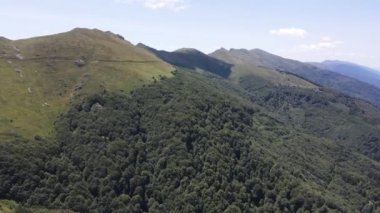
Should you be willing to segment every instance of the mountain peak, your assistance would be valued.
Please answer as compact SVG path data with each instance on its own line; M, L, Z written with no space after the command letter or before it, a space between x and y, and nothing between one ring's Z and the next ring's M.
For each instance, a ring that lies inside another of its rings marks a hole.
M95 59L110 60L143 60L151 53L136 47L119 34L108 31L104 31L97 29L79 28L75 28L69 31L57 34L18 40L14 41L14 45L21 50L23 56L27 58L44 57L59 57L74 58L83 57Z
M198 50L193 48L182 48L172 52L165 51L161 50L157 50L140 43L141 44L136 45L150 51L164 61L170 64L181 67L194 70L199 69L213 73L221 76L227 78L230 74L232 65L225 62L217 59Z
M272 54L264 50L257 48L255 48L249 51L252 52L264 54L271 54L272 56Z
M18 101L7 101L7 104L2 104L2 109L0 113L0 120L12 111L20 111L26 113L21 115L15 115L12 122L6 128L0 127L0 134L10 132L16 129L17 133L29 136L33 134L48 134L44 131L53 124L53 119L65 110L70 101L78 97L85 97L90 94L105 90L114 92L129 91L151 81L152 77L165 76L170 76L173 68L146 50L139 48L120 38L116 34L95 29L77 28L67 32L51 35L18 40L7 42L0 41L0 56L6 59L0 61L2 77L10 82L0 85L0 96L5 100L17 97L17 100L25 100L28 105L20 105ZM33 121L39 119L39 125L33 125ZM44 111L45 107L49 105L49 112ZM17 84L20 80L24 84Z
M222 47L223 48L218 49L212 53L222 53L243 54L251 54L253 53L263 55L272 55L272 54L261 49L256 48L251 50L243 48L231 48L228 50Z
M114 34L110 31L105 31L95 28L89 29L91 28L84 28L76 27L78 28L73 28L73 29L65 33L78 33L87 34L91 33L96 34Z
M243 52L247 53L250 51L248 49L242 48L232 48L228 51L231 52Z
M150 47L148 46L143 43L140 42L135 45L138 47Z
M91 28L93 29L87 28L75 27L77 28L74 28L68 32L103 32L103 31L96 28Z
M87 28L75 28L70 31L66 32L66 34L78 34L87 36L92 37L102 37L115 38L121 40L125 40L125 39L122 35L115 33L111 31L103 31L96 28L91 29Z
M222 47L218 49L215 51L220 51L227 52L228 50L226 48Z
M145 43L139 43L135 45L137 46L135 47L137 47L147 50L151 52L153 50L157 50L149 46L144 44Z
M192 53L201 54L205 54L200 51L194 48L181 48L176 50L173 52L182 53Z

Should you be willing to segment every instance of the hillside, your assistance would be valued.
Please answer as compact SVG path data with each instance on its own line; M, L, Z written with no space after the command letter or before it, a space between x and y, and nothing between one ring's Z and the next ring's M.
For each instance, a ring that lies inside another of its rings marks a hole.
M328 60L330 61L326 61L319 63L310 63L322 69L326 69L343 75L348 76L367 83L377 87L380 88L380 71L375 70L370 68L355 64L349 62L339 61L334 61Z
M257 66L269 68L275 70L294 74L324 87L336 90L345 94L355 97L361 98L374 104L380 106L380 89L366 83L328 70L320 69L313 65L283 58L258 49L249 50L243 49L232 49L230 50L220 49L209 55L221 59L228 57L233 57L235 61L245 64L248 66Z
M237 61L230 57L212 57L194 49L185 48L172 52L160 51L142 44L137 45L144 48L153 53L163 60L175 66L181 67L193 70L202 70L216 74L239 84L240 81L249 78L255 80L255 88L259 89L266 86L276 86L280 85L291 86L306 88L317 88L317 86L310 82L300 78L299 77L285 72L281 72L262 67L254 66Z
M269 86L288 86L304 88L313 89L317 89L318 86L308 81L290 73L275 70L264 67L251 62L249 59L241 59L231 54L225 49L221 49L217 54L212 54L210 55L218 59L234 65L233 70L229 78L236 83L241 83L242 81L251 80L251 85L256 89L258 89Z
M124 212L364 212L380 212L380 108L368 102L310 82L304 75L303 68L312 66L271 56L259 50L219 50L210 56L193 49L181 49L173 52L159 51L141 44L135 47L119 35L97 30L75 29L67 33L16 41L0 39L1 51L0 70L8 81L0 83L2 131L13 134L2 134L0 138L0 212L99 212L103 213ZM307 76L318 78L321 73L336 74L313 67L317 71ZM292 68L294 74L278 67Z
M326 212L379 211L380 163L367 157L355 145L380 139L378 128L380 121L376 116L370 121L354 108L364 109L360 100L355 101L347 97L328 97L326 93L303 95L299 88L287 87L280 90L273 88L272 92L283 93L278 95L256 90L251 92L211 74L179 70L173 78L164 78L158 82L134 91L131 95L107 93L95 95L75 103L56 122L57 141L24 141L20 140L3 142L0 152L0 160L5 166L0 169L0 198L13 199L27 205L54 208L67 208L80 212L157 212L168 211L191 212L276 212L319 211ZM332 124L332 128L340 133L340 141L328 134L322 135L310 125L310 120ZM372 137L361 139L349 136L356 126L349 127L342 119L356 125L365 125L361 133ZM310 111L302 107L312 107L319 110L314 113L301 115ZM370 107L375 115L379 115L379 109ZM378 131L365 130L369 126ZM286 112L292 119L286 121ZM345 145L345 137L351 142Z
M2 79L0 86L0 103L1 107L0 116L0 136L19 134L23 136L32 137L36 135L47 136L53 131L53 124L57 116L66 110L70 102L74 99L97 93L105 90L125 93L145 83L152 81L152 77L163 75L169 76L172 69L169 65L163 62L152 54L143 49L136 47L121 37L115 34L98 30L81 29L77 28L69 32L54 35L13 41L5 39L0 40L1 49L0 56L0 72Z
M163 60L173 65L194 70L198 69L214 73L223 77L226 78L231 74L231 69L232 65L219 60L209 56L195 49L184 48L173 52L161 51L155 49L150 47L143 44L138 44L138 46L143 48L151 52Z

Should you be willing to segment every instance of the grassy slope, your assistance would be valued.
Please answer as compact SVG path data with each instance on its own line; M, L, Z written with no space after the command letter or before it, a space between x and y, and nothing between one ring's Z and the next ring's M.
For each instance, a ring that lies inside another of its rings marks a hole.
M275 71L270 69L260 67L256 67L241 65L235 65L232 73L230 77L234 82L238 82L247 77L254 77L257 81L257 85L261 85L264 86L268 84L279 86L288 86L305 88L310 89L318 88L318 86L300 78L296 76L282 72Z
M230 77L235 83L238 83L245 78L255 79L255 87L259 88L270 85L278 86L280 85L285 86L302 87L300 88L314 89L319 87L312 83L289 73L281 72L266 68L257 66L253 64L247 63L246 60L240 59L230 55L228 51L219 51L210 55L218 59L234 65Z
M5 200L0 200L0 212L5 213L12 213L16 211L17 204L13 201Z
M22 207L19 203L18 205L15 201L7 200L0 200L0 212L3 213L15 213L19 212L34 213L73 213L73 211L69 210L52 209L36 208L28 208Z
M243 49L233 49L229 50L221 49L211 54L212 56L223 55L231 55L250 66L262 66L270 69L277 70L289 73L294 74L324 87L336 90L342 93L369 101L374 104L380 106L380 90L374 86L346 76L327 70L320 69L310 64L304 63L297 61L283 58L258 49L249 50Z
M172 67L160 60L152 54L125 41L111 33L107 33L97 30L75 29L69 32L55 35L22 40L12 41L1 39L0 44L2 50L0 60L0 73L2 80L0 87L0 103L1 107L0 116L0 135L19 134L28 137L39 135L47 136L53 131L53 123L57 116L65 110L73 97L80 97L106 90L117 92L127 92L145 83L152 81L152 77L162 75L169 76ZM75 66L74 61L81 58L87 63L82 67ZM22 55L22 60L16 57L17 53Z

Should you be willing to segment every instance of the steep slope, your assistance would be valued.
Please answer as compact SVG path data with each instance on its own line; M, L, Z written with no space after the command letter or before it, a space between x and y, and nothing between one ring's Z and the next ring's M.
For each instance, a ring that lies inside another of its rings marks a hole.
M232 49L230 50L220 49L211 54L210 55L216 58L225 58L226 55L231 56L236 60L249 66L260 66L276 70L294 74L322 86L333 89L351 96L361 98L379 106L380 106L380 89L366 83L360 81L328 70L320 69L310 64L303 63L293 60L283 58L258 49L249 50L241 49Z
M311 63L311 64L320 68L330 70L337 73L354 78L358 80L362 81L377 87L380 88L380 71L377 71L373 69L359 65L348 62L340 61L333 61L329 60L321 63Z
M226 78L230 75L232 65L219 60L209 56L197 50L193 49L184 48L173 52L161 51L155 49L147 46L143 44L138 44L138 46L148 50L153 53L160 58L170 64L177 66L194 70L197 69L208 71Z
M0 168L0 198L14 199L26 205L37 205L52 208L69 208L79 212L237 212L355 212L359 211L376 212L380 206L380 164L328 136L322 137L306 128L298 128L282 119L284 106L307 103L317 105L326 98L329 106L333 98L324 97L324 92L308 97L283 94L280 106L261 90L249 91L212 74L178 70L173 78L165 78L161 81L133 91L129 97L124 94L102 93L74 103L70 108L56 123L58 144L47 147L40 144L51 144L46 141L10 141L0 149L0 162L7 166ZM349 113L344 111L340 113L334 112L325 120L356 119L361 125L369 122L357 112ZM353 107L337 98L333 107ZM285 87L292 90L300 88ZM318 115L312 115L316 120Z
M53 129L53 122L59 114L66 110L71 100L104 91L127 92L140 85L152 81L152 77L163 75L169 76L172 70L170 66L147 51L136 47L123 39L122 37L109 32L105 32L98 30L81 29L77 28L69 32L48 36L13 41L1 38L0 67L1 80L0 87L0 135L19 134L29 137L36 135L47 136Z
M247 50L229 50L222 49L211 55L234 65L234 72L241 76L236 83L250 93L252 100L266 109L277 119L285 123L310 134L327 137L335 141L343 141L345 146L351 146L355 147L363 153L376 160L380 160L380 137L378 134L380 117L378 108L358 99L348 97L339 93L324 88L320 88L306 81L306 85L296 78L286 84L276 83L269 84L267 79L273 79L276 75L271 74L275 71L256 66L261 63L258 57L253 57L251 52ZM256 71L261 69L269 76L265 78L260 78ZM242 75L242 66L249 70L250 75ZM339 114L339 119L325 119L335 117ZM272 82L280 82L278 77ZM357 119L362 120L364 118L367 120L363 123ZM355 113L359 118L353 119ZM292 86L291 82L295 82Z

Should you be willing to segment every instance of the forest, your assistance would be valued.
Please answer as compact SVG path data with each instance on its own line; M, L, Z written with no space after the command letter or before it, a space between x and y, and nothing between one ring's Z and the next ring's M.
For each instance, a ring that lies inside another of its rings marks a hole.
M70 109L59 117L55 124L56 138L47 138L36 135L32 141L16 135L0 142L0 198L14 200L21 204L18 212L32 212L33 206L55 209L68 209L78 212L348 212L354 211L369 212L380 211L380 188L379 135L372 126L380 123L375 109L363 102L328 91L317 93L305 89L269 87L258 90L249 90L248 79L239 85L235 85L216 75L178 69L172 78L163 77L154 83L135 90L128 94L114 93L106 91L72 103ZM360 134L354 128L367 128L366 134ZM353 126L346 127L341 124L348 120L353 122Z

